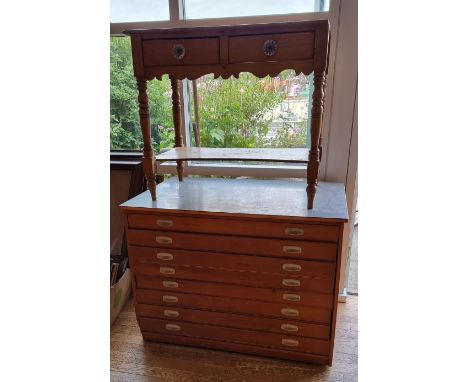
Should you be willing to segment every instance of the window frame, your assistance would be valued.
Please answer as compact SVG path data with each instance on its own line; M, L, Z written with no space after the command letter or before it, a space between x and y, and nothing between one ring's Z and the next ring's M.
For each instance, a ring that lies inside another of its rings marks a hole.
M329 11L325 12L294 13L288 14L264 15L218 18L196 19L185 19L184 13L185 9L184 0L168 0L170 20L162 21L140 22L110 23L110 30L111 36L124 36L122 32L127 29L147 29L185 27L213 26L284 22L321 20L326 19L330 21L331 34L327 88L329 89L333 87L335 53L335 48L337 44L340 6L341 0L329 0ZM306 178L307 170L307 165L263 165L216 163L194 163L188 160L183 173L189 175L240 176L279 178ZM186 146L191 146L188 80L182 80L181 100L184 125L183 134L183 141ZM157 174L177 174L176 162L165 162L157 166ZM326 146L326 136L330 122L330 102L326 101L325 105L323 131L322 129L323 146ZM307 145L309 145L310 132L308 130L307 139ZM321 157L326 160L326 154ZM330 91L328 98L331 99ZM321 167L326 165L322 162Z

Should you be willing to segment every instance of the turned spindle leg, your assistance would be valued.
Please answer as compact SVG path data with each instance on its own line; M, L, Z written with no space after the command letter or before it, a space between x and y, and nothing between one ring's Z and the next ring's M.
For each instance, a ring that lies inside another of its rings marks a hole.
M307 208L312 210L314 200L318 185L318 180L319 168L321 157L321 134L323 118L324 102L324 91L326 79L326 72L314 72L314 91L312 97L311 124L311 148L309 153L307 173Z
M183 147L184 145L183 141L182 128L183 123L182 122L181 103L180 98L179 85L180 81L171 76L172 98L173 120L175 132L175 147ZM183 181L184 162L180 160L177 163L177 172L179 181Z
M177 162L177 169L178 179L181 183L183 180L184 162L180 160L178 161Z
M144 145L143 152L143 167L147 183L147 187L151 193L152 200L156 200L155 164L151 138L150 116L149 113L148 98L146 90L147 86L147 83L145 79L137 78L138 97L139 107L140 125L142 133Z

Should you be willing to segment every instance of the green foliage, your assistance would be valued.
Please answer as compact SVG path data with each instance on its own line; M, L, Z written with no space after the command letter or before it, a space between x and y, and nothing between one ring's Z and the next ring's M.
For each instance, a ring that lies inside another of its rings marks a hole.
M266 147L296 147L305 145L306 122L292 126L286 122L278 129L276 137L271 140L266 139L273 117L273 111L285 100L285 91L274 85L272 78L259 79L249 73L242 73L238 79L231 78L226 80L214 79L212 74L197 80L198 84L201 143L203 147L239 147L243 148ZM141 149L143 145L139 121L138 106L138 93L133 71L130 42L128 37L111 37L110 46L110 137L112 149ZM156 152L174 146L174 133L172 116L170 79L165 75L161 81L149 81L147 90L149 102L153 143ZM284 71L278 76L283 80L293 77L292 71Z
M111 37L110 46L110 128L111 149L141 149L143 145L139 122L138 105L138 94L133 70L130 43L129 38L123 37ZM173 127L170 96L171 92L169 79L166 75L162 81L153 80L148 82L148 87L147 91L149 100L152 135L157 151L161 148L173 146Z
M164 75L162 81L154 80L148 82L148 87L147 91L149 100L152 131L152 136L156 138L156 143L159 148L158 153L160 149L174 147L174 131L172 115L171 87L169 77Z
M275 107L281 103L285 96L282 92L271 90L268 84L269 79L261 80L249 73L242 73L238 79L231 78L226 80L216 79L211 76L207 76L200 82L199 89L200 102L199 109L201 129L200 133L202 146L207 147L242 147L246 148L263 147L266 142L266 137L272 118L271 113Z
M299 123L295 123L295 124L284 122L282 127L278 128L275 136L269 143L269 147L284 148L304 147L306 142L307 136L307 119Z
M138 136L127 130L122 127L119 121L118 122L112 114L111 116L110 129L111 148L116 149L132 149L140 147L141 139L141 134Z

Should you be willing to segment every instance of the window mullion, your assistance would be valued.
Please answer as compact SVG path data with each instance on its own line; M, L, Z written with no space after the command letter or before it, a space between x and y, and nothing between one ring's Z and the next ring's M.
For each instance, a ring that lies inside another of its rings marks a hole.
M169 9L170 21L173 22L177 22L184 19L183 15L185 15L185 8L184 1L182 0L168 0L169 2Z
M184 131L184 143L186 147L192 147L191 141L192 143L191 134L191 118L190 101L190 97L189 80L185 79L182 82L182 90L181 99L183 115Z
M185 79L182 82L182 88L181 101L183 109L184 135L184 143L186 147L191 147L191 118L190 101L190 97L189 80ZM177 14L178 20L186 20L185 4L185 0L169 0L169 5L171 14ZM190 165L189 161L186 165Z

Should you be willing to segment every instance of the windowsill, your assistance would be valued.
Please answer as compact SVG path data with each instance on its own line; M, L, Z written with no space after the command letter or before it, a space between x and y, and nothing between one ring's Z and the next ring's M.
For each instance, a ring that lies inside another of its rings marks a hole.
M221 163L206 163L188 162L184 169L184 175L199 175L206 176L210 175L219 176L249 176L265 178L306 178L307 166L303 165L263 165L243 164ZM157 174L177 174L176 163L174 162L166 162L158 165L157 170Z
M196 175L207 176L211 175L218 176L249 176L267 178L306 178L307 166L300 164L295 165L259 164L216 163L203 163L192 161L187 161L184 170L184 175ZM143 152L135 150L110 150L111 161L124 161L141 160L143 157ZM177 175L176 162L169 161L157 165L157 174L170 174Z
M111 161L114 160L118 161L127 160L135 160L142 159L143 155L142 151L138 150L117 150L111 149L110 152L110 157Z
M243 161L293 163L299 164L304 163L308 163L309 152L309 148L229 148L183 147L177 147L156 156L157 162L180 160L205 161Z

